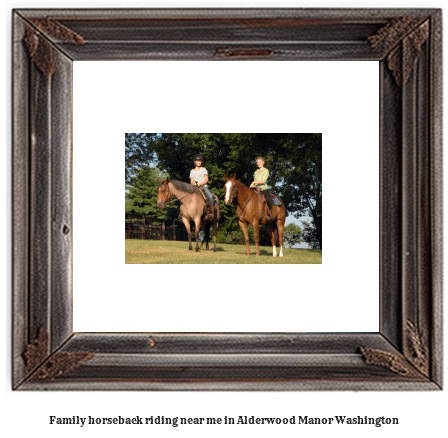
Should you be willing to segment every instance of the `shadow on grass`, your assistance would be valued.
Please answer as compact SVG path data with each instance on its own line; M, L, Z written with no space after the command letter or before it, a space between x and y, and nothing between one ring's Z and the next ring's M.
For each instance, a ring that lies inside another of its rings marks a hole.
M201 252L214 252L213 249L213 247L210 247L209 250L206 250L204 246L203 248L198 251ZM222 248L218 247L216 248L216 252L225 252L226 250Z
M271 252L264 250L261 249L260 252L260 256L272 256L272 252ZM255 250L251 251L250 256L255 256L256 254ZM245 250L244 252L236 252L235 254L247 255L246 254Z

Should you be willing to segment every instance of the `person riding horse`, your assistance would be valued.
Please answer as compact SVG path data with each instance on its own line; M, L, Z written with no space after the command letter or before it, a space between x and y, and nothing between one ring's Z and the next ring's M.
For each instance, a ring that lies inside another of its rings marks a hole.
M214 213L214 200L213 196L208 187L208 181L209 181L207 169L204 167L202 167L203 157L197 153L193 158L195 168L191 170L190 175L190 182L198 187L202 187L205 194L210 203L210 209L208 215L209 219L213 221Z
M254 181L250 184L250 188L255 188L260 189L265 197L268 207L268 212L266 217L266 221L269 222L273 220L272 207L273 209L273 202L271 198L270 191L266 183L267 179L268 179L269 173L268 169L264 168L265 161L263 157L257 157L256 163L259 169L254 172Z

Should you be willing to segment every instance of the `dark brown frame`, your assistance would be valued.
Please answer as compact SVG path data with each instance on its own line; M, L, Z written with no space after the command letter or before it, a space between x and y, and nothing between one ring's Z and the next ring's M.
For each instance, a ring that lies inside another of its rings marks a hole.
M253 9L25 10L13 11L13 389L27 390L78 389L175 390L429 390L442 388L442 62L441 11L436 9ZM262 59L268 61L297 60L379 60L380 105L380 333L217 333L72 333L72 205L71 201L72 103L72 60L181 59L224 61Z

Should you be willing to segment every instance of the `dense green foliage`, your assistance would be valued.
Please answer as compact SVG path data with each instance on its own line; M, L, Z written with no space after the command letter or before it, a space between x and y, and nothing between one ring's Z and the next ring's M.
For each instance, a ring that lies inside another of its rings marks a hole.
M291 223L286 226L285 225L284 234L284 238L285 246L288 247L288 245L291 249L295 244L298 244L304 242L303 238L302 237L302 232L301 227L293 223Z
M256 169L256 158L262 156L266 161L265 166L271 172L267 182L272 192L277 194L283 199L288 214L292 214L297 218L308 215L312 217L312 227L320 249L322 245L322 134L169 134L126 134L126 182L130 188L139 185L141 193L130 191L129 197L132 201L134 212L147 207L143 200L143 176L138 169L153 165L173 179L189 182L190 171L194 166L191 158L196 154L201 154L204 158L203 166L208 169L210 190L220 198L221 216L218 235L218 241L225 243L238 243L241 239L242 233L237 223L234 206L224 206L224 173L232 176L235 172L238 179L248 187L253 180L253 174ZM260 245L270 245L270 241L264 230L260 230ZM146 193L148 203L153 202L153 195ZM136 181L142 177L142 185ZM174 213L168 211L169 218ZM150 190L156 190L153 184ZM177 209L179 203L173 204Z
M304 226L303 234L303 238L305 242L309 244L309 248L314 249L320 249L320 245L319 236L317 232L317 229L314 224L314 219L312 219L310 224L309 225L304 221L302 221L302 225Z
M137 175L139 168L147 166L154 160L155 156L153 151L148 141L152 137L156 137L156 134L126 133L125 136L125 179L126 183L130 183L131 177Z
M178 216L178 207L173 203L168 204L166 210L161 210L157 207L158 183L158 179L166 178L166 174L162 173L158 168L146 166L139 169L134 176L129 177L129 183L126 187L125 198L125 209L126 213L131 213L151 216L160 219L171 219Z

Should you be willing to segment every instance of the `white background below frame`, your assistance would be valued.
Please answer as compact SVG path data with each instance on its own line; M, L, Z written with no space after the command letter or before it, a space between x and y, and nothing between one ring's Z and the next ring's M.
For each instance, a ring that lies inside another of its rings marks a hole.
M74 331L115 332L377 332L379 328L379 91L377 62L192 62L185 61L131 62L76 62L74 69ZM123 227L124 199L124 136L125 132L323 132L323 265L125 265Z

